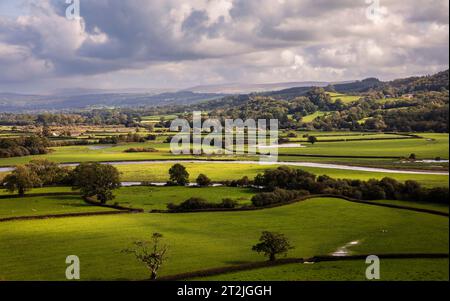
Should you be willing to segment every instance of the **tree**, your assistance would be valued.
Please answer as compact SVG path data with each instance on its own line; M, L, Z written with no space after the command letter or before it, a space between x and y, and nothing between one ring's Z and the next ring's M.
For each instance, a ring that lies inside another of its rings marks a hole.
M183 186L189 184L189 174L184 166L180 164L175 164L169 169L170 180L178 185Z
M146 265L149 270L151 274L151 280L156 280L158 276L158 272L161 267L166 259L166 254L168 249L167 245L161 243L161 239L163 238L163 235L159 233L153 233L151 241L138 241L134 242L134 246L132 248L124 250L125 254L126 253L134 254L137 259Z
M30 190L32 188L42 185L42 183L38 175L33 171L25 166L17 166L11 173L4 178L2 185L7 190L14 193L17 189L19 196L24 196L26 191Z
M415 161L417 157L415 153L412 153L411 155L410 153L409 160L411 160Z
M119 172L114 166L95 163L83 163L76 167L72 174L74 183L73 184L73 190L79 190L84 198L91 197L96 197L103 204L115 198L114 197L112 191L120 187L121 183L119 177Z
M43 125L42 132L42 136L45 137L51 137L52 133L49 127L50 126L45 125L44 127Z
M34 160L29 163L25 166L37 175L40 179L42 185L53 185L62 183L67 179L69 172L67 168L61 167L56 163L46 160Z
M260 243L253 246L252 250L259 253L264 253L265 256L268 256L270 261L275 261L278 254L282 255L286 255L289 250L294 248L290 244L289 240L281 233L275 233L264 231L260 238Z
M201 174L200 174L196 180L197 185L201 187L205 187L213 185L211 179L206 176L207 175Z
M308 136L308 142L312 144L314 144L318 141L317 137L313 136Z

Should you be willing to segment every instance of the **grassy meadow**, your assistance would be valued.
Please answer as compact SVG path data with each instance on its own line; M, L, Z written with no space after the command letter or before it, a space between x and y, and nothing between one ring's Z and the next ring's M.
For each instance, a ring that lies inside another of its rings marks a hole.
M320 198L278 208L248 212L182 214L133 214L117 216L99 216L0 223L0 280L64 280L65 257L77 253L82 263L81 273L84 280L142 280L148 277L146 269L131 256L120 252L134 241L149 238L152 232L164 233L169 249L169 258L162 271L162 276L215 267L230 266L242 263L262 261L263 257L251 252L251 246L257 242L261 231L265 230L282 232L291 239L296 248L289 253L289 257L307 257L330 254L350 242L358 241L358 245L349 248L349 254L420 253L448 253L448 218L422 213L352 203L338 199ZM409 280L406 274L403 280Z
M243 205L248 205L257 191L247 188L214 187L204 188L137 186L117 188L113 202L127 207L144 209L146 213L0 222L0 280L65 280L66 256L75 254L81 258L81 280L144 280L148 278L147 269L132 256L121 252L135 241L147 239L155 232L162 233L169 248L168 260L161 270L161 276L262 261L266 259L250 250L264 230L281 232L291 240L295 248L289 252L289 257L307 257L332 254L350 242L358 243L348 248L349 254L426 253L448 253L449 233L448 217L364 204L358 204L332 198L317 198L277 208L246 212L226 212L183 214L149 214L153 209L166 209L168 203L178 204L191 197L200 197L216 204L228 197ZM46 159L59 163L124 161L115 165L121 173L121 182L165 182L169 180L168 170L175 163L162 161L202 159L203 162L182 162L190 174L190 181L194 182L199 174L205 174L214 182L240 179L244 176L252 178L268 169L276 168L280 164L260 165L256 156L174 156L170 151L170 144L162 143L170 134L166 129L154 129L158 139L142 143L124 143L116 145L95 145L52 147L52 153L41 155L0 159L0 167L24 164L36 159ZM289 143L301 143L303 147L279 149L279 160L288 162L323 163L400 169L444 171L448 170L448 162L429 163L407 162L382 157L407 157L414 152L418 160L435 158L448 159L449 134L418 134L424 138L402 139L406 136L385 133L333 132L314 132L296 131L297 138L289 137ZM72 191L70 187L33 188L25 198L13 198L9 192L0 189L0 218L111 211L112 209L87 204L77 195L55 195ZM364 280L365 262L350 261L304 265L296 264L221 275L199 280ZM448 260L388 260L382 261L382 280L448 280ZM448 175L407 174L398 172L388 173L330 168L290 166L319 175L327 175L334 178L367 180L390 177L400 181L415 180L427 187L449 187ZM76 139L94 139L127 133L125 128L101 128L91 127ZM448 213L450 208L445 205L415 202L380 200L379 204L394 204L435 210ZM173 115L143 117L143 124L156 124L163 117L167 121L177 117ZM360 97L333 94L332 98L351 103ZM154 148L154 152L129 153L124 151L131 148ZM318 142L313 145L307 142L306 134L317 136ZM5 127L3 135L23 135ZM206 162L208 160L241 160L245 162ZM311 122L322 113L304 117ZM135 164L127 161L159 161ZM372 156L375 158L348 158L353 156ZM146 135L150 133L143 129L139 134ZM54 194L46 196L36 196L44 193ZM0 173L0 178L6 175L5 171Z
M189 280L212 281L275 281L282 279L289 281L366 281L365 272L367 265L364 260L354 260L350 261L330 262L323 262L312 264L291 264L280 266L232 273L208 277L191 279ZM449 259L382 259L380 268L382 281L419 281L425 279L432 281L449 281Z

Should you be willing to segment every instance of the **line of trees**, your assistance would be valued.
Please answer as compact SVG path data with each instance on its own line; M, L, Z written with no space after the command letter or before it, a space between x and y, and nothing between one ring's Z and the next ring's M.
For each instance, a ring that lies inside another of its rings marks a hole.
M34 188L52 185L66 185L71 183L72 174L68 168L62 167L55 163L47 160L34 160L27 164L16 166L14 170L4 178L1 184L3 188L12 193L18 192L21 197L28 191Z
M114 166L97 163L82 163L72 170L66 167L61 167L56 163L46 160L34 160L27 164L16 166L14 170L4 178L1 184L3 188L12 193L18 192L19 196L24 196L26 192L34 188L56 185L65 185L72 186L74 190L78 190L83 198L95 198L102 204L114 199L113 190L121 186L119 171Z
M272 198L274 203L282 199L277 196L281 193L278 189L305 191L314 194L327 194L340 195L362 200L378 200L383 199L443 203L448 203L449 199L449 189L444 187L430 188L422 187L418 182L409 180L404 183L399 182L394 179L386 177L381 180L372 179L367 181L344 179L334 179L328 176L317 176L311 173L298 169L294 169L285 166L271 170L267 170L264 174L260 174L255 177L254 185L262 187L266 190L274 193L271 195L256 195L252 201L255 206L261 206L261 204L270 203L268 199ZM265 199L264 203L261 199Z
M32 135L28 137L10 138L6 138L0 139L0 158L18 157L25 156L34 155L45 154L49 152L48 145L49 147L49 142L46 138Z

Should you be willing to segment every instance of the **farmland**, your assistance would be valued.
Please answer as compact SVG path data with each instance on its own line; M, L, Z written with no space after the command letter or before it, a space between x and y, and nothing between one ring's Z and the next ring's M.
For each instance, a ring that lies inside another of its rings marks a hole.
M170 249L168 258L160 273L162 277L214 268L227 268L244 264L261 262L265 259L250 250L264 230L284 233L296 248L288 253L291 259L332 254L350 242L359 242L347 250L349 255L368 254L389 254L448 253L448 217L427 213L350 202L335 198L313 198L302 202L270 209L248 211L181 214L148 213L154 210L166 210L168 204L179 204L190 198L200 198L216 205L226 198L235 201L238 206L250 206L252 197L259 191L249 187L183 187L136 186L115 189L112 204L134 209L144 209L143 213L113 215L118 209L88 204L69 187L52 187L34 188L21 198L0 190L0 219L22 217L37 218L48 215L61 215L53 219L17 220L0 222L0 280L64 280L65 256L77 253L83 264L82 280L144 280L148 278L147 270L137 260L121 251L137 240L148 239L153 232L161 232ZM169 169L176 163L181 163L189 174L189 180L194 183L200 174L205 174L215 183L239 179L246 176L252 179L258 174L285 164L293 168L338 179L367 180L389 177L401 182L415 180L425 187L448 187L448 162L420 163L420 160L448 159L448 134L419 133L415 136L399 133L295 131L282 131L281 136L288 139L287 144L301 143L301 147L280 147L279 163L271 165L260 164L257 156L244 154L232 156L215 155L211 156L173 155L165 140L172 135L166 128L150 131L143 129L135 133L141 136L156 135L155 140L143 142L126 142L105 145L96 143L98 139L126 134L126 128L90 127L88 131L75 137L60 139L89 141L89 145L53 146L48 154L0 159L0 167L10 167L39 159L46 159L56 163L110 162L119 170L121 181L166 183L169 179ZM195 280L364 280L364 261L339 261L309 265L292 264L219 275ZM449 264L447 259L387 259L383 265L383 280L448 280L444 267ZM378 200L373 203L425 209L448 214L448 204L392 200ZM173 115L143 117L143 123L156 124L162 119L172 119ZM386 168L385 172L364 170L365 167ZM130 149L151 149L151 152L126 152ZM415 266L403 274L399 272L412 262ZM308 143L308 136L317 136L317 143ZM6 176L12 169L3 169L0 177ZM413 152L417 161L406 160ZM3 131L15 135L9 127ZM73 214L93 216L69 217Z
M264 268L254 270L193 279L193 280L210 281L275 281L281 278L291 281L367 281L363 273L367 267L364 261L356 261L332 262L324 262L312 264L293 264L276 267ZM448 281L449 277L448 267L449 263L448 259L422 259L418 260L410 259L385 259L382 264L383 281L403 281L408 278L411 281L419 281L425 278L431 281Z
M263 259L251 252L251 246L263 230L279 231L285 233L296 247L289 255L293 257L305 257L330 254L349 242L356 241L361 242L349 250L351 254L418 253L448 253L448 218L422 213L351 203L338 199L320 198L282 207L252 212L208 213L170 215L160 214L135 214L116 216L100 216L0 223L0 278L7 280L62 280L64 276L64 258L69 254L78 254L84 266L82 279L89 280L138 280L146 278L146 271L134 258L120 252L135 240L144 239L154 232L163 233L170 247L170 258L162 272L163 276L209 268L227 266L250 262L257 262ZM422 275L419 279L428 279L428 275ZM445 279L445 274L440 274L439 279ZM409 280L407 274L401 280ZM324 275L322 280L332 277ZM328 227L331 220L334 227Z
M414 180L427 189L444 189L448 187L449 134L445 133L418 133L402 132L281 129L278 162L269 165L260 163L258 154L212 155L172 154L168 141L175 133L169 131L168 122L183 113L164 113L133 118L134 127L111 125L52 126L48 128L49 152L39 155L9 156L0 159L0 178L7 176L19 165L42 159L61 164L73 170L79 162L101 162L113 165L119 173L120 181L142 185L115 189L107 208L101 204L84 201L80 191L67 186L33 187L23 198L4 190L0 191L0 259L0 280L64 280L65 256L76 253L82 262L82 280L146 280L149 276L146 268L133 257L121 252L135 241L149 239L153 232L161 233L169 247L168 258L160 272L161 277L210 269L226 269L243 265L264 262L264 258L251 250L263 231L282 232L296 248L288 252L288 258L300 259L316 256L330 256L345 247L346 255L389 254L448 254L448 203L408 199L373 199L369 202L356 203L342 199L315 195L303 201L272 208L253 208L252 198L262 190L257 186L235 187L226 182L248 177L251 181L259 174L281 166L338 179L369 181L388 177L403 183ZM365 280L364 272L366 265L363 259L309 264L288 264L185 280ZM382 280L448 280L448 258L417 258L413 259L383 259ZM228 212L165 213L169 204L179 205L189 199L200 199L217 206L225 199L235 202L235 210ZM169 168L181 163L189 174L188 179L193 184L202 173L214 183L221 183L220 187L159 186L170 180ZM26 126L3 126L0 130L3 138L11 139L41 134L42 128ZM331 98L349 104L359 100L360 96L334 93ZM325 117L332 112L318 111L303 118L302 122L313 124L316 118ZM143 210L131 213L129 209ZM408 207L400 209L386 206ZM310 136L317 138L311 143Z

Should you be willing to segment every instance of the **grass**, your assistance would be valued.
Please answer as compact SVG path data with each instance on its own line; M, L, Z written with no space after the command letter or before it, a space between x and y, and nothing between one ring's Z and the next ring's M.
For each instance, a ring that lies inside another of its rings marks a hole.
M330 135L317 135L318 142L324 142L332 140L333 141L348 141L366 139L400 139L405 138L405 136L389 134L379 133L354 133L356 134ZM304 133L297 138L290 138L290 141L294 142L298 141L301 142L307 142L308 138L302 137ZM315 136L315 133L310 133L311 136Z
M302 120L303 123L309 123L313 122L316 118L321 117L326 115L328 113L319 111L314 113L303 117Z
M384 204L394 205L401 206L406 206L421 209L425 209L437 211L447 213L449 213L449 205L447 204L432 203L422 202L411 201L391 200L378 200L373 202Z
M203 188L185 187L153 187L137 186L135 187L122 187L114 192L116 198L109 204L116 203L125 207L140 208L149 211L156 209L160 210L167 209L167 204L172 203L178 204L192 197L200 197L210 202L219 203L225 198L233 199L242 205L249 204L252 197L256 192L252 189L246 188L214 187ZM20 216L33 216L72 213L111 211L111 209L98 207L86 204L79 196L39 196L33 197L33 194L48 193L71 192L71 187L52 187L48 188L40 188L34 189L28 192L28 197L22 198L0 199L0 218ZM2 191L0 195L10 195L8 192Z
M448 134L435 134L431 135L424 135L430 139L416 139L361 141L333 142L321 142L313 145L308 144L303 148L282 148L278 151L283 155L298 154L319 155L336 156L371 156L380 157L384 156L401 157L409 157L410 154L415 153L418 159L434 159L437 157L444 159L449 159L449 152L448 148L449 138ZM430 140L432 136L436 140Z
M192 280L211 281L276 281L280 279L287 281L320 281L324 280L331 281L366 281L365 272L368 266L363 260L354 260L356 261L334 262L322 262L314 264L292 264L274 267L239 272L195 279ZM380 265L380 273L381 281L449 281L449 259L383 259Z
M135 186L131 187L123 187L114 191L115 199L109 203L117 203L125 207L140 208L149 211L156 209L161 210L167 208L167 204L172 203L178 204L192 197L200 197L210 202L219 203L225 198L229 198L236 201L241 205L246 205L251 204L251 199L258 191L250 188L220 187L210 187L202 188L173 186L175 187L162 187ZM27 193L27 198L18 199L14 198L0 200L0 217L20 216L29 215L24 213L33 213L30 215L38 215L53 214L63 209L71 212L66 213L78 212L76 208L81 208L81 213L85 209L87 209L77 196L50 196L44 197L32 196L41 193L63 193L72 191L70 187L50 187L46 188L39 188L33 189ZM446 204L393 200L378 200L373 202L384 204L389 204L424 209L428 209L448 213L450 207ZM10 192L0 191L0 195L9 196ZM37 212L34 211L35 208L40 208Z
M53 193L58 193L73 192L71 188L72 187L66 187L54 186L56 187L51 187L35 188L28 192L26 193L29 194L34 194ZM8 191L4 190L0 190L0 196L13 195L13 194Z
M149 238L152 232L159 232L163 234L169 247L169 258L160 275L168 275L210 268L265 260L251 251L251 246L255 244L263 230L277 231L286 234L296 247L288 256L295 257L307 257L323 254L330 254L349 242L357 240L361 243L351 248L351 254L416 253L448 253L449 235L448 218L427 214L352 203L337 199L322 198L268 210L250 212L183 214L136 214L117 216L101 216L0 223L0 278L6 280L65 280L66 256L75 254L81 258L81 280L139 280L148 278L147 270L131 256L120 252L134 241ZM281 275L279 281L285 277Z
M332 100L335 101L339 99L343 101L342 102L347 104L350 103L360 100L362 98L361 96L357 96L342 94L329 92L328 94L330 95Z
M229 198L239 202L241 204L250 204L251 197L256 193L252 189L244 188L216 187L201 188L179 187L148 187L141 186L137 187L126 187L119 189L116 193L116 198L113 202L117 202L121 205L144 209L148 211L155 209L167 209L167 204L172 203L178 204L192 197L200 197L210 202L219 203L225 198Z
M0 218L5 218L23 216L36 216L60 214L76 213L95 212L114 211L114 209L98 207L86 204L81 198L80 196L47 196L45 197L32 197L22 198L0 199Z
M254 177L259 173L264 173L265 170L277 168L277 165L262 165L257 163L253 164L221 163L210 164L206 163L183 163L190 174L190 181L195 181L199 174L203 173L216 182L239 179L246 175L250 178ZM409 180L415 180L427 187L448 187L449 176L441 175L432 175L384 173L344 170L306 167L296 167L318 175L327 175L334 178L359 179L362 180L377 179L381 179L385 177L390 177L402 182ZM165 182L169 179L168 172L173 163L153 163L149 164L140 164L137 169L137 165L118 165L117 167L122 174L122 180L131 182L138 181Z

